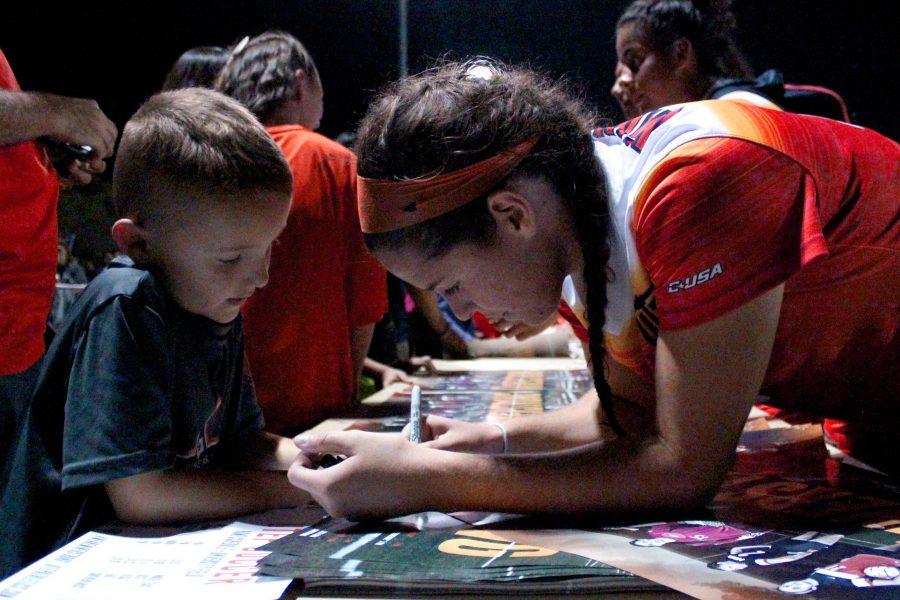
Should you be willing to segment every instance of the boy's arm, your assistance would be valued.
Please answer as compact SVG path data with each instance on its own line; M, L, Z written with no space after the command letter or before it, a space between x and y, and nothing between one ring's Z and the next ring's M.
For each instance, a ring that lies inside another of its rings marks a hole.
M287 471L293 461L297 456L298 450L291 439L260 430L248 434L241 438L239 451L230 462L229 467L234 470L261 471Z
M291 485L283 472L251 471L203 472L155 471L109 481L104 486L118 518L127 523L142 525L158 525L175 522L220 519L278 508L287 508L305 505L311 499L307 493Z

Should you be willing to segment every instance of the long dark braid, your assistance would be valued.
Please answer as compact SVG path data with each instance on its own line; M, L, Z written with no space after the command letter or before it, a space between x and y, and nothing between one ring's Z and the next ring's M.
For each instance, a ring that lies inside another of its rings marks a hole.
M520 175L546 178L564 200L572 218L585 263L583 276L587 285L587 317L594 378L602 408L611 427L621 435L622 430L611 411L612 397L605 375L603 328L606 304L607 220L605 185L589 133L594 118L579 99L566 91L563 85L528 69L510 67L485 59L475 61L453 62L399 81L383 92L371 105L359 129L357 141L358 173L364 177L401 180L455 170L479 161L526 140L538 139L533 149L506 181ZM428 258L440 256L456 245L463 243L489 245L495 241L496 225L487 208L487 195L458 209L419 224L390 232L365 235L370 250L414 248Z
M624 436L625 432L616 418L612 408L612 393L604 372L605 344L603 330L607 301L606 286L609 273L606 267L609 255L608 243L597 243L598 240L608 240L609 214L608 214L604 181L596 164L597 173L593 178L581 173L575 182L574 194L569 201L584 261L583 275L587 289L585 301L588 324L589 347L592 363L592 370L601 408L609 425L617 435Z

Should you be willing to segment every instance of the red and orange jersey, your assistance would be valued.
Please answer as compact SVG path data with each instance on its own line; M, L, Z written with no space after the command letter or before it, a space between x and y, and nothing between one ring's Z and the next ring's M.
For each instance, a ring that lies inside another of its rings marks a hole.
M695 326L726 314L780 284L786 285L779 325L763 392L782 400L779 404L837 417L857 418L861 403L886 409L897 402L897 330L900 281L900 150L896 143L870 130L822 118L765 109L744 103L714 100L662 108L625 123L594 131L595 147L606 176L611 226L607 320L604 331L610 356L649 379L653 374L656 341L660 332ZM579 305L570 293L569 304Z

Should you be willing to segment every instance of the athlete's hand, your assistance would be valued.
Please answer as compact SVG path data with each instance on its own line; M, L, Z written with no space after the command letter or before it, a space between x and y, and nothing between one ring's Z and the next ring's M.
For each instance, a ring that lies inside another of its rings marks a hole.
M503 446L502 433L498 427L484 422L474 423L432 415L427 415L423 420L421 428L421 445L434 449L485 454L498 454L503 452ZM404 439L408 439L410 425L406 425L402 433Z
M400 435L354 431L344 431L321 434L304 434L293 439L301 453L288 471L288 479L294 485L306 491L333 516L355 519L379 518L422 511L431 508L429 472L425 467L437 452L411 443ZM318 464L318 456L325 453L347 456L342 462L324 469L310 469L309 464Z

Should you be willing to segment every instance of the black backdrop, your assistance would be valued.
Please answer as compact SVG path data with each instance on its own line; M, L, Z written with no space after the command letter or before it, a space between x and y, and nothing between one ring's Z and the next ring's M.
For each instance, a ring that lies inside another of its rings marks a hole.
M355 126L372 92L397 75L397 0L289 0L140 2L136 1L16 2L15 18L8 1L0 11L0 43L24 88L95 98L119 126L160 85L170 65L184 49L199 45L224 45L271 27L295 33L309 47L323 75L326 112L321 131L330 136ZM843 94L858 122L897 138L898 19L892 14L897 2L885 0L736 0L735 9L740 23L739 41L755 69L781 68L789 81L827 85ZM433 58L449 52L456 58L479 53L517 62L524 61L577 81L600 111L613 118L618 116L607 91L612 83L614 22L627 1L555 0L409 0L409 58L411 71L426 67Z

